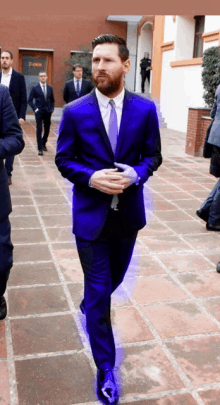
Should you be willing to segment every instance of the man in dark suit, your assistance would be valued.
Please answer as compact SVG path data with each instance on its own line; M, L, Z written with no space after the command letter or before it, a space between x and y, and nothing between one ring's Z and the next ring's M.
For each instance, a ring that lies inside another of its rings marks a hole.
M55 100L54 99L53 88L49 85L46 84L47 80L47 73L42 71L38 74L39 80L39 84L32 87L28 100L28 103L31 107L35 113L36 127L36 133L38 149L38 155L43 155L43 151L47 151L46 145L49 134L51 122L51 116L54 109L54 104ZM42 129L44 123L44 134L42 138Z
M148 80L149 85L150 83L150 76L151 64L151 60L149 57L149 53L147 52L145 52L143 60L142 58L140 64L141 72L140 70L142 80L141 83L141 90L143 94L145 90L145 85L146 77Z
M82 78L83 72L83 66L79 64L75 64L72 69L73 75L74 76L72 80L67 81L65 84L63 96L65 102L68 103L77 99L91 92L92 88L93 88L91 82Z
M75 233L77 247L84 274L85 285L84 298L80 305L81 312L85 314L92 353L97 367L97 396L103 404L118 404L119 396L113 370L115 363L115 347L110 318L111 294L122 282L130 262L138 230L144 227L146 223L143 193L144 184L162 162L158 120L155 106L153 102L124 89L124 77L130 67L129 52L123 39L113 35L102 35L93 40L92 74L96 89L86 96L67 105L64 110L60 126L55 162L62 175L74 184L73 197L73 233Z
M12 211L11 202L6 172L3 161L5 159L9 156L13 156L20 153L24 149L24 144L21 127L19 123L14 105L10 96L8 88L0 83L0 320L5 318L7 314L7 308L4 296L9 275L13 262L13 258L12 254L13 246L10 239L10 226L9 215Z
M14 105L16 110L20 125L22 126L25 121L25 117L27 106L27 99L26 86L24 76L20 73L12 69L13 61L13 56L11 52L7 50L7 51L2 52L1 57L1 64L2 72L0 72L0 83L6 85L9 89L10 94ZM5 161L5 166L8 177L8 185L12 184L12 178L11 180L13 168L14 156L8 156Z

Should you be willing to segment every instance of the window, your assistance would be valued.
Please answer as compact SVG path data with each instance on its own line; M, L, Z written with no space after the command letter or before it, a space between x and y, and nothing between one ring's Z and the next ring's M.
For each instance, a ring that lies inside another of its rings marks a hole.
M205 16L195 16L195 36L194 47L193 56L194 58L201 57L202 57L203 53L203 39L202 35L204 32L204 28Z

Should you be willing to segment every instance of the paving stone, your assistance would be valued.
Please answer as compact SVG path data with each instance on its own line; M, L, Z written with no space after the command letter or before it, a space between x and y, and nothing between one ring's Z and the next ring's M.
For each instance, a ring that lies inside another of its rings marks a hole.
M220 382L220 359L219 354L220 336L213 336L209 337L203 337L199 339L192 339L185 341L180 341L173 343L167 343L167 346L175 357L178 362L189 379L194 386L201 384L207 384L216 382Z
M39 317L15 320L11 321L12 336L14 352L15 355L24 355L40 353L55 352L69 350L79 350L83 349L79 336L74 319L71 315L61 315L63 316Z
M8 286L19 286L28 285L41 284L58 283L60 282L59 277L53 262L47 263L37 263L31 264L27 263L19 264L15 264L12 269L10 273L9 281L8 282Z
M193 397L189 394L179 394L181 395L165 396L163 398L155 399L148 399L137 401L130 402L126 402L126 405L197 405L197 403ZM214 405L216 404L211 404Z
M197 271L208 270L214 267L212 264L196 251L187 251L189 252L168 253L164 253L160 254L159 258L167 268L173 272L186 272Z
M61 355L53 357L49 357L25 360L15 362L16 374L18 385L18 391L19 403L23 405L36 405L40 404L49 405L60 405L84 403L96 400L93 390L93 373L87 357L84 353L75 353L72 355ZM87 383L82 385L82 381Z

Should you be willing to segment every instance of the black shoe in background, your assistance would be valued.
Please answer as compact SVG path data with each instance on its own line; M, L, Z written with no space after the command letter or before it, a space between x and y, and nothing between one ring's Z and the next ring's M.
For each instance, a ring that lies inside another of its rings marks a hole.
M43 150L39 150L38 153L39 156L42 156L43 154Z
M220 263L219 261L216 267L216 270L219 274L220 272Z
M4 297L5 296L0 296L0 320L2 320L6 317L7 313L7 306L6 301Z
M196 212L196 215L200 218L206 222L208 221L208 211L202 209L198 209Z
M44 150L42 151L48 151L46 145L43 145L42 149Z
M206 227L207 230L212 231L220 231L220 224L217 224L215 225L207 222Z

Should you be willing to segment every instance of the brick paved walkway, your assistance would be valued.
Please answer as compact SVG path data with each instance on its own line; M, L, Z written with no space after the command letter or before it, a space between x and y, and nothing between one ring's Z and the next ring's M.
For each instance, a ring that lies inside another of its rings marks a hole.
M208 174L209 162L204 159L190 157L184 153L184 134L162 129L164 163L149 181L145 191L148 225L140 232L132 262L123 285L114 295L112 316L117 345L117 360L121 371L117 373L121 389L121 404L134 405L220 405L220 275L215 272L216 263L220 260L220 234L206 231L203 223L194 213L215 182L214 178ZM9 306L9 315L0 325L0 405L87 405L98 404L93 391L95 371L85 331L85 321L78 308L83 289L83 278L71 230L71 185L61 177L54 164L56 123L53 124L47 153L42 157L37 156L34 123L25 123L25 138L26 146L22 154L16 157L11 191L13 204L11 219L14 248L14 264L6 296Z

